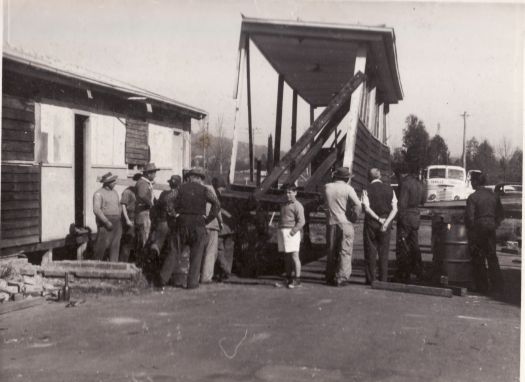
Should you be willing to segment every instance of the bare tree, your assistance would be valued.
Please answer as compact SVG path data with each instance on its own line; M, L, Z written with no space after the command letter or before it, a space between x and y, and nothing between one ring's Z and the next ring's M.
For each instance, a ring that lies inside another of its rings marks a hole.
M507 179L507 174L510 161L513 155L515 150L512 146L510 139L507 137L503 137L501 140L497 150L499 155L499 164L503 173L503 181L505 182Z

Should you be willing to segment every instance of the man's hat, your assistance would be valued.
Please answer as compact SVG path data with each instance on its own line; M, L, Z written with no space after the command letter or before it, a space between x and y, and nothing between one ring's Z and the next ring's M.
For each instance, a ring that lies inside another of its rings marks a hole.
M333 177L339 179L348 179L352 177L352 175L348 167L340 167L336 169L333 174Z
M173 184L180 185L182 181L180 176L178 175L173 175L169 178L168 182L169 184Z
M110 183L116 180L119 177L116 175L114 175L110 172L109 172L105 174L101 176L100 175L99 182L100 182L104 184Z
M187 176L198 176L202 178L203 179L205 179L205 171L203 168L199 167L193 167L187 174Z
M161 170L154 165L156 164L152 162L147 164L146 164L142 171L144 173L146 173L153 172Z

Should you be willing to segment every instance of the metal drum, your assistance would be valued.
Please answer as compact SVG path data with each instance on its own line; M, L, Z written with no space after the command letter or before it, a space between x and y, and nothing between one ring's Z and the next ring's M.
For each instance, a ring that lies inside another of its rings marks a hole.
M466 230L464 223L451 223L446 225L443 231L444 235L443 239L444 239L442 247L444 251L442 266L442 273L448 277L448 283L453 285L468 286L470 285L472 278L472 267L470 254L468 248L468 242Z
M434 214L432 224L432 242L434 270L438 273L434 276L446 276L440 277L434 280L441 280L442 284L444 279L448 284L465 287L470 287L472 282L472 267L470 254L468 248L467 230L463 220L463 215L456 212L448 212L440 211L440 213Z

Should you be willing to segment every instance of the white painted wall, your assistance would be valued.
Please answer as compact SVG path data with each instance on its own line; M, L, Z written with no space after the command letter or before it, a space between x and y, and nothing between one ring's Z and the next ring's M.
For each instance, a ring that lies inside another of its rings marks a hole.
M119 178L126 178L128 170L125 161L125 139L126 131L124 119L119 120L115 117L91 113L89 116L89 121L86 127L86 151L85 206L86 225L90 227L95 233L96 227L95 217L93 211L93 195L102 185L98 180L105 173L110 172L119 176ZM116 188L120 195L125 187Z
M74 222L74 184L73 151L74 114L71 109L43 104L40 108L40 125L41 135L36 139L40 139L42 147L40 160L43 164L41 174L42 202L42 241L62 239L68 234L70 224Z

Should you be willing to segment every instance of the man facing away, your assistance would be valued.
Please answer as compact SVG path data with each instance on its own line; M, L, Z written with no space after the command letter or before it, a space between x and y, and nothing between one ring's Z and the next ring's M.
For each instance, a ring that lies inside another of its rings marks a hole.
M97 235L94 247L94 260L103 260L107 249L110 253L109 258L111 262L117 262L119 258L120 241L122 232L121 219L121 209L119 201L119 195L114 189L118 177L109 172L101 176L100 181L104 186L95 192L93 198L93 211L96 217L97 231Z
M287 279L287 286L291 289L301 286L300 278L301 274L301 264L299 255L301 238L301 230L305 224L304 207L296 198L297 192L297 187L293 184L284 184L283 189L286 193L286 201L280 206L280 215L279 230L277 231L278 247L278 251L284 253L285 259L284 260Z
M483 293L491 292L498 293L502 293L504 288L503 281L498 259L496 253L496 230L504 218L504 211L500 199L490 190L483 187L486 182L485 174L473 173L471 181L475 192L468 196L465 217L465 222L467 229L469 248L472 259L474 278L474 283L477 291ZM488 275L487 272L486 262L488 266Z
M206 242L206 225L219 215L220 208L220 204L214 193L202 184L206 175L203 168L194 168L188 172L188 182L181 185L179 191L175 204L175 209L179 214L177 218L175 233L175 241L176 251L171 251L165 260L160 273L160 284L166 284L171 276L178 261L177 256L182 256L182 251L185 245L190 247L190 264L187 285L188 289L198 288L202 259ZM206 216L206 204L208 201L211 205L210 213Z
M143 249L148 240L151 228L151 224L150 211L154 204L153 191L153 184L156 174L159 170L154 163L147 163L143 170L143 175L136 183L137 198L136 207L136 217L137 231L140 248Z
M361 213L361 203L353 187L348 184L351 178L351 173L347 167L339 167L332 175L333 181L325 185L325 190L324 194L328 211L328 223L327 230L328 252L326 270L326 280L328 284L336 286L343 286L349 279L352 269L352 257L354 237L354 229L355 217ZM355 214L351 218L354 222L349 219L351 213Z
M378 272L379 270L379 280L384 281L388 281L388 259L391 227L391 223L397 212L397 204L398 202L392 187L382 182L380 170L376 168L371 168L368 175L370 182L367 187L363 192L362 198L362 202L365 213L363 236L365 259L365 275L367 284L371 284L376 278L376 258L379 257Z
M409 165L409 174L401 181L398 207L396 252L398 269L396 278L402 282L409 282L411 273L421 280L423 272L421 253L419 246L418 238L420 222L420 215L419 206L425 202L423 187L417 177L418 169L416 164Z

